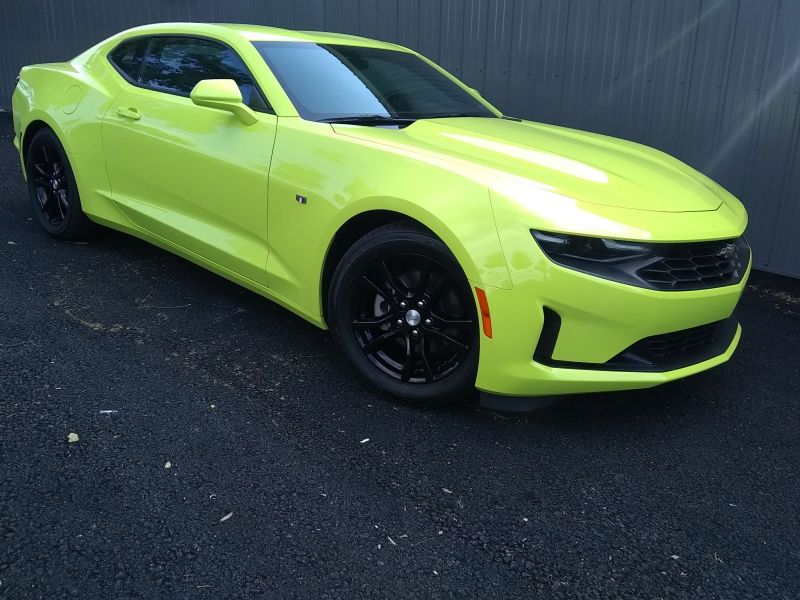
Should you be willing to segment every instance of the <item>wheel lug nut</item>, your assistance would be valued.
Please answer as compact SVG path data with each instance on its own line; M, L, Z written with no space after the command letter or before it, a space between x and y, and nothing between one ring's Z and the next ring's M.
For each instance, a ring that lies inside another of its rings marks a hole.
M424 323L427 326L431 326L432 324L432 323L431 319L426 319L425 318Z
M423 308L425 306L425 302L422 300L420 300L417 304L417 305L419 308Z
M414 328L411 332L412 336L417 337L419 335L419 331L415 329Z
M398 319L396 322L396 323L398 326L402 326L404 322L404 320L402 319Z
M404 301L401 301L399 305L401 308L405 308L407 305L408 304Z

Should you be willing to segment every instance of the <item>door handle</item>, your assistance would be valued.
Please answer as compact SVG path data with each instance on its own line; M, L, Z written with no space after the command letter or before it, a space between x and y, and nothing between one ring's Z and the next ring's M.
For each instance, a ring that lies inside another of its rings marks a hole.
M136 109L132 108L123 108L119 107L116 111L119 116L130 119L135 120L140 120L141 116Z

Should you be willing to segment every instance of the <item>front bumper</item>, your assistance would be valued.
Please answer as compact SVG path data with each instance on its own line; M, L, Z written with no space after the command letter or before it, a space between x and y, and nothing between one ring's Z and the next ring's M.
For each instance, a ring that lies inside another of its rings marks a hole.
M695 291L669 292L640 288L602 279L550 263L540 264L540 268L528 271L518 277L512 289L485 288L491 314L493 338L481 337L480 358L476 387L485 393L514 396L539 396L647 388L695 374L723 363L730 358L739 342L742 328L730 320L746 284L751 268L738 284ZM716 322L727 322L727 330L720 334L713 355L689 355L689 362L665 363L668 370L616 367L619 357L642 340L669 333L687 330ZM534 358L544 329L546 308L555 312L561 318L557 336L547 351L547 360Z

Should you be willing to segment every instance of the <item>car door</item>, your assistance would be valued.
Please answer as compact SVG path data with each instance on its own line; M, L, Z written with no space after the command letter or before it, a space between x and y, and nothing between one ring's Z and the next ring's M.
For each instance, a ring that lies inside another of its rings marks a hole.
M150 38L139 71L133 74L130 62L115 66L131 83L115 99L105 116L102 128L104 151L114 201L137 226L239 275L264 284L267 253L267 207L269 166L276 133L277 120L244 63L232 49L213 40L183 36L158 36ZM188 96L195 84L204 79L234 79L238 85L245 101L256 113L259 121L247 126L229 112L195 105Z

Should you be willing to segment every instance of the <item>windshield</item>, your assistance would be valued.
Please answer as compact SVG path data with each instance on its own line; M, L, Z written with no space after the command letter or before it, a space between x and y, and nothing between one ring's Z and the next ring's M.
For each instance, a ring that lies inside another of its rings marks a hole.
M457 84L416 55L406 52L376 48L296 42L253 42L303 118L314 121L354 117L375 116L391 118L418 119L452 116L496 117L494 113Z

